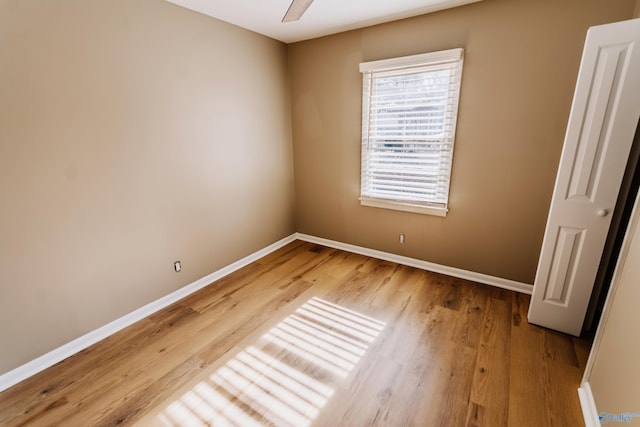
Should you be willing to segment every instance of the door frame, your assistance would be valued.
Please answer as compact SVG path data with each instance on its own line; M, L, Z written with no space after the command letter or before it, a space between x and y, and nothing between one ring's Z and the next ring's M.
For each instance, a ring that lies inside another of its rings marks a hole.
M622 273L626 264L632 239L636 233L640 233L639 222L640 224L640 190L636 196L631 216L624 236L624 240L617 260L615 269L607 295L601 318L599 322L580 386L578 392L585 422L587 427L595 427L600 425L596 403L590 387L589 380L603 339L604 331L609 319L612 310L612 306L618 289Z

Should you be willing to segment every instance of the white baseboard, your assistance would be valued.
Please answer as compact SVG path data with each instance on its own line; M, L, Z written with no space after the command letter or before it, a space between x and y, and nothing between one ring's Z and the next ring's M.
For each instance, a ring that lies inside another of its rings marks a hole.
M300 233L296 233L297 239L330 247L405 265L442 274L514 291L531 295L533 289L533 285L523 283L452 267L437 264L426 261L367 248L335 241Z
M296 234L292 234L270 245L179 289L113 321L12 370L0 375L0 392L42 371L113 334L203 288L217 280L296 240Z
M42 371L88 347L197 291L227 275L292 242L297 239L359 254L426 270L528 294L532 294L532 285L527 284L451 267L441 265L403 256L321 238L299 233L295 233L244 258L218 270L142 307L80 337L12 370L0 375L0 392Z
M593 394L592 393L589 382L584 382L578 390L578 393L581 406L586 427L599 427L601 424L598 413Z

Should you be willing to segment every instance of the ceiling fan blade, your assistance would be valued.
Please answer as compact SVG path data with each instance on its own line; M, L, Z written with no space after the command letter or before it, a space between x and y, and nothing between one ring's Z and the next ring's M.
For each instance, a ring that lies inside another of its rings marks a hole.
M314 0L293 0L288 9L281 22L290 22L299 20Z

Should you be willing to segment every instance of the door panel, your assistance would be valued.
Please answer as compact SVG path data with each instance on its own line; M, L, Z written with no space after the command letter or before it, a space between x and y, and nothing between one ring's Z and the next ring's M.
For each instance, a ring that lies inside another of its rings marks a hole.
M561 227L556 242L556 246L554 255L552 259L552 264L545 294L545 302L549 302L566 306L567 295L571 284L576 273L576 260L581 250L585 234L585 230L565 227Z
M573 170L571 174L567 199L586 198L593 201L595 190L594 186L602 172L603 162L603 151L606 151L608 141L606 129L611 122L611 109L616 103L620 82L619 76L624 59L632 45L628 43L624 45L600 47L593 78L593 86L587 104L587 110L582 124L584 128L578 140L578 152L575 158Z
M529 322L576 335L580 334L611 221L611 213L614 209L640 114L640 19L590 28L584 50L542 248L529 313Z

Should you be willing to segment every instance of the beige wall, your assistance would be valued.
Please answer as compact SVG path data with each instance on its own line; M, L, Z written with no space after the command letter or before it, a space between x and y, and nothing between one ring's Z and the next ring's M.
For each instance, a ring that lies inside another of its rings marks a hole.
M13 368L280 239L294 231L293 176L289 93L286 45L159 0L55 0L0 0L0 374ZM173 271L173 260L181 259L184 269L179 275Z
M638 0L635 11L634 16L636 18L640 18L640 0Z
M292 84L293 131L296 185L296 218L298 231L326 238L400 254L446 265L529 283L533 281L585 36L588 26L627 19L632 16L636 1L570 0L487 0L442 12L290 45L289 62ZM361 122L361 76L358 71L359 62L428 52L458 47L465 48L465 61L451 186L449 215L444 218L360 206L358 202ZM398 244L399 232L406 233L406 244Z
M629 412L640 413L640 356L640 340L638 340L638 325L640 325L640 228L638 228L638 219L640 211L636 211L635 223L630 227L628 252L622 255L619 262L619 271L607 303L594 349L591 372L586 379L590 384L598 411L605 411L613 414ZM633 425L640 425L640 418L634 418Z

